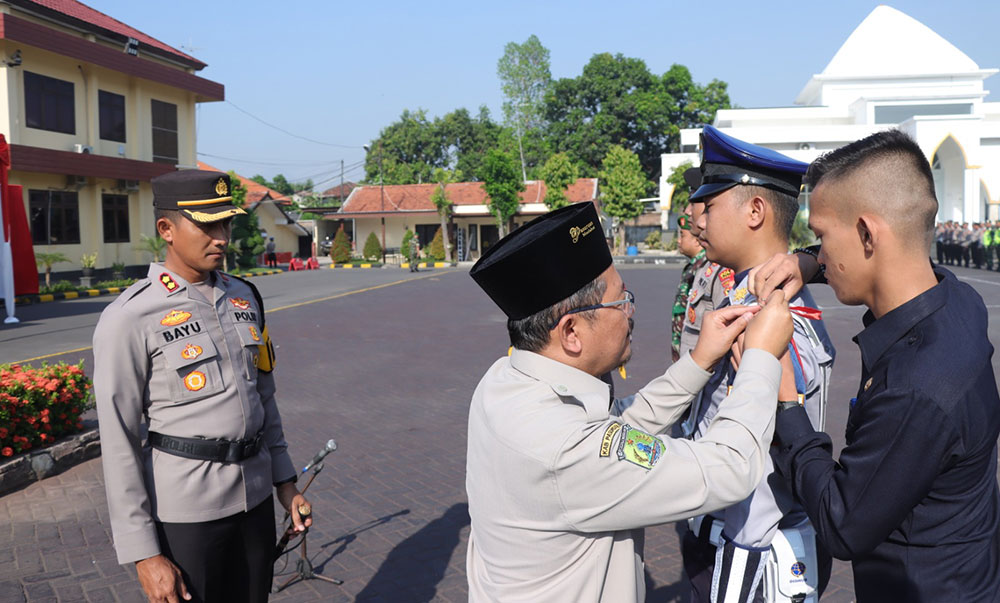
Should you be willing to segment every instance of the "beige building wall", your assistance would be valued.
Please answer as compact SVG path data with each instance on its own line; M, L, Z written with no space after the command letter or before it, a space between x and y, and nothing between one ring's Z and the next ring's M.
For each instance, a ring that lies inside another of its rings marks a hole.
M0 45L5 58L21 50L22 64L18 67L0 66L0 84L7 93L0 95L0 131L6 135L9 143L71 152L76 144L91 146L94 154L152 162L152 99L177 105L178 129L178 167L194 168L197 162L196 147L196 105L193 93L70 59L54 53L4 40ZM9 183L24 186L23 202L30 221L29 190L76 190L79 204L80 243L67 245L34 245L37 252L63 252L72 262L54 265L53 271L79 270L81 255L98 252L97 268L107 268L117 261L131 265L149 262L152 256L137 249L142 234L154 236L151 184L141 182L138 191L119 190L117 180L88 178L86 184L80 187L68 183L65 175L11 171ZM74 86L75 135L26 127L24 93L24 71L72 82ZM103 90L125 96L126 142L100 140L98 90ZM104 243L102 201L102 193L129 195L129 241L125 243Z

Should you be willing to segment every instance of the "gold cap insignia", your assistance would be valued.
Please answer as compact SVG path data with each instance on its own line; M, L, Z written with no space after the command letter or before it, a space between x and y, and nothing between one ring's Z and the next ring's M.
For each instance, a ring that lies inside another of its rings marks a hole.
M215 190L218 196L228 196L229 192L227 184L224 178L220 178L215 186Z

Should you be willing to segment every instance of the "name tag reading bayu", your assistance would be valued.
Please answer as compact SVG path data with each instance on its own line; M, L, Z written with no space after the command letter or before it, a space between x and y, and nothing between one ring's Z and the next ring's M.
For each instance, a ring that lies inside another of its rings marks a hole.
M188 324L184 324L160 332L160 334L163 338L164 342L171 342L200 333L202 331L202 327L199 321L195 321Z

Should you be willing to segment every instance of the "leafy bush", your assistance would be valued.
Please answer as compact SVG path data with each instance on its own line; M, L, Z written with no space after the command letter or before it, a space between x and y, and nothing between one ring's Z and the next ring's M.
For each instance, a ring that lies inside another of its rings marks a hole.
M337 264L351 261L351 245L342 224L336 234L331 246L330 255L332 262Z
M56 364L34 369L29 366L13 365L0 365L0 456L7 457L39 447L50 445L60 437L78 432L83 426L80 418L83 412L92 406L90 391L92 382L83 374L82 363L76 365Z
M789 244L792 249L811 246L816 243L816 236L808 226L808 218L800 211L796 216L789 239Z
M443 261L445 258L445 253L442 230L439 227L427 250L427 256L434 261Z
M126 288L135 283L137 279L131 278L127 278L123 279L100 281L94 284L93 288L98 289L120 288L122 289Z
M66 280L61 280L41 288L39 293L43 294L47 294L78 290L78 286Z
M655 250L661 248L662 242L662 235L660 230L652 230L646 237L645 241L647 248Z
M377 236L376 236L375 232L371 232L365 242L363 249L363 257L367 259L380 259L382 254L382 249Z
M679 237L675 235L669 242L667 242L663 248L667 251L676 251L678 248L678 239Z

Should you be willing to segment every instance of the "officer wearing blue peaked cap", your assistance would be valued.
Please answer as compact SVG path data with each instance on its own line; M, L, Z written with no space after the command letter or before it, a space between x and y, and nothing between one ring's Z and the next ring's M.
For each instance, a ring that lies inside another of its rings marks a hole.
M809 164L791 158L771 149L745 142L727 135L712 126L705 126L701 135L701 185L689 198L689 202L702 202L706 199L738 185L753 185L774 189L795 197L799 194L802 178Z

